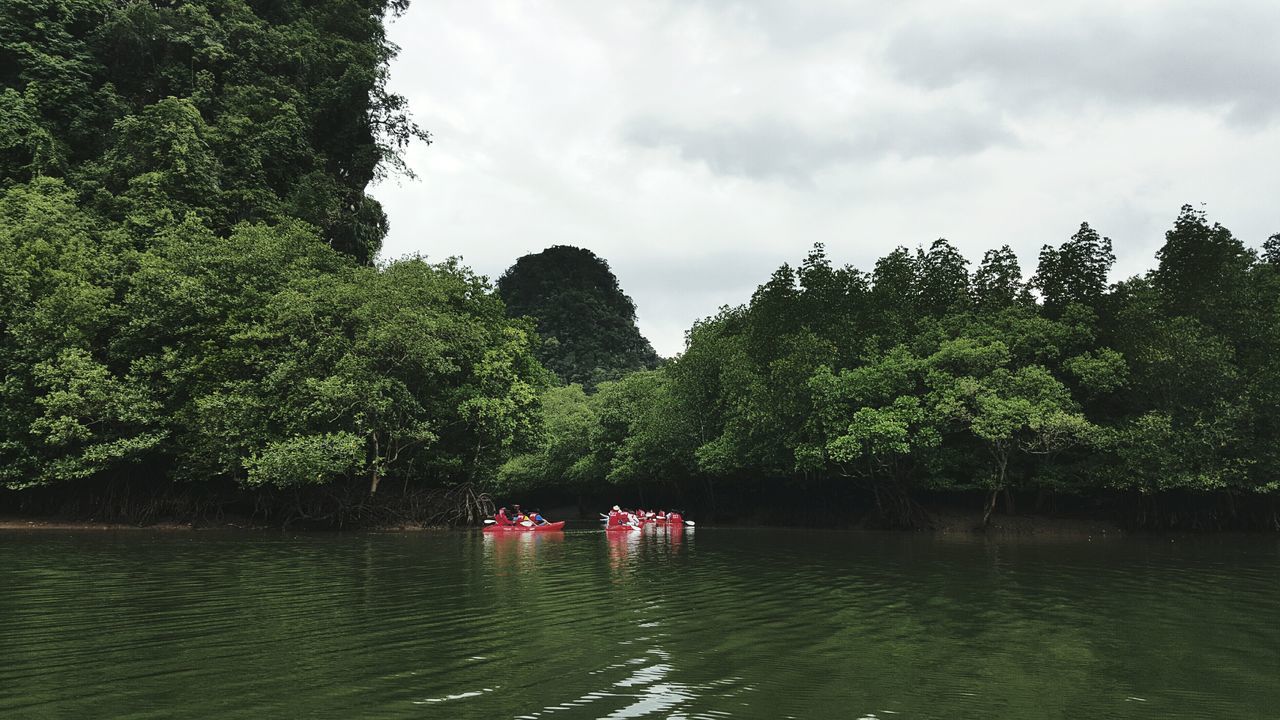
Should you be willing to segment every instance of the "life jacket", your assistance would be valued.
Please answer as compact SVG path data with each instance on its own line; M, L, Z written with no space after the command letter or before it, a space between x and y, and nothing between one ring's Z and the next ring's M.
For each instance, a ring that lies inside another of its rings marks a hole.
M503 511L499 511L494 517L496 524L502 526L509 526L513 524L512 520Z

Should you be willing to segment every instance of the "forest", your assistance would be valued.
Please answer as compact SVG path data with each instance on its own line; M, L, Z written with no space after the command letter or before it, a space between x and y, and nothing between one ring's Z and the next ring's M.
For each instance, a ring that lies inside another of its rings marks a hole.
M1112 241L1085 224L1057 247L1044 246L1029 280L1008 245L987 251L975 268L945 239L917 249L897 248L868 271L833 266L820 244L797 265L780 266L744 306L726 307L688 330L685 352L655 370L634 372L591 393L576 385L553 388L542 396L542 441L537 451L516 456L502 466L498 481L513 490L562 484L588 490L614 484L656 497L694 498L698 507L759 519L836 521L862 508L881 526L929 528L929 502L980 507L983 526L994 511L1092 512L1138 527L1277 527L1280 355L1280 236L1272 236L1257 253L1191 205L1181 208L1149 273L1108 284L1114 258Z
M974 507L985 525L995 511L1107 513L1134 527L1280 528L1280 234L1253 250L1191 205L1178 211L1148 274L1112 282L1113 243L1085 224L1025 270L1007 245L988 251L975 267L947 240L892 251L868 270L833 266L821 244L795 266L783 265L742 305L724 308L688 329L684 353L661 361L635 327L635 309L602 258L564 245L519 260L494 284L457 260L377 259L389 220L367 187L389 173L411 174L400 155L409 142L431 142L386 81L394 51L383 18L405 11L404 0L215 0L200 3L11 0L0 13L0 510L130 519L252 517L325 526L471 523L503 497L672 503L714 517L781 522L847 522L855 514L878 526L928 528L937 502Z
M389 221L366 187L384 173L408 172L399 155L410 141L430 142L408 115L403 98L386 90L387 64L396 49L385 39L384 15L404 12L403 0L219 0L197 3L117 2L113 0L14 0L0 11L0 478L7 490L0 503L14 510L137 520L220 517L225 511L334 525L383 523L406 517L443 521L473 512L477 488L536 425L538 393L551 379L533 354L537 339L529 321L509 318L489 283L455 260L374 262Z

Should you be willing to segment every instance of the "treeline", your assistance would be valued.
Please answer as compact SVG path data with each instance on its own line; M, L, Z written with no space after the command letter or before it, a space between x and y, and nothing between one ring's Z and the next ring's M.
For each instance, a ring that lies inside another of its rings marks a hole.
M995 509L1017 510L1019 498L1042 510L1069 503L1112 512L1139 527L1280 527L1275 500L1280 473L1280 236L1270 237L1259 254L1189 205L1179 213L1151 272L1109 286L1113 245L1086 224L1058 247L1045 246L1029 282L1009 246L986 252L976 269L945 239L914 251L900 247L878 261L870 272L832 265L820 244L798 267L781 266L744 306L723 309L688 331L685 353L657 370L634 373L589 395L576 385L552 389L542 397L543 425L538 448L504 463L498 479L512 491L557 487L585 492L608 488L763 516L789 508L863 502L882 525L924 527L931 523L921 499L970 502L985 524Z
M210 516L228 510L277 520L304 517L326 523L448 520L483 508L469 488L490 476L535 425L538 392L552 380L533 355L537 339L528 321L509 319L489 284L455 262L432 263L416 258L373 265L388 222L378 203L364 192L371 179L399 165L398 151L412 138L426 139L385 84L387 63L396 49L385 40L383 14L404 10L403 0L215 0L192 3L121 2L117 0L13 0L0 9L0 457L0 505L14 509L137 519Z
M998 507L1100 499L1139 525L1275 527L1280 455L1280 236L1256 252L1190 207L1180 213L1150 273L1108 286L1112 243L1086 226L1059 247L1045 247L1029 283L1010 248L989 251L975 269L945 240L919 250L895 249L869 272L831 265L820 246L797 267L782 266L749 302L694 325L682 356L661 364L634 325L634 308L603 261L586 251L561 247L519 260L495 288L454 261L374 263L388 220L365 188L381 173L403 169L398 153L411 139L428 140L385 84L391 46L382 17L405 10L405 0L212 0L172 4L130 0L12 0L0 5L0 486L0 509L143 519L243 512L282 521L303 517L326 524L465 521L486 508L481 493L639 495L718 513L865 504L884 525L928 525L922 500L948 493L988 514Z

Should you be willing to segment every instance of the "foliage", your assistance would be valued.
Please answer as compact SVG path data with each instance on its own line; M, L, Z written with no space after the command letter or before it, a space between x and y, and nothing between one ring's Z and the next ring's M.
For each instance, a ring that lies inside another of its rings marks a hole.
M386 66L396 49L386 41L382 16L405 10L404 0L343 0L315 3L226 0L179 4L96 0L15 0L0 9L0 361L0 482L10 489L59 488L68 495L96 496L117 481L169 479L199 494L208 488L262 498L281 490L316 490L320 497L349 497L351 487L372 496L389 477L405 492L490 479L502 463L534 441L540 392L551 378L534 357L535 335L528 322L510 319L490 285L454 260L431 264L417 257L373 265L387 221L365 187L380 173L403 168L398 153L412 137L426 138L407 116L403 99L386 91Z
M607 263L588 250L567 246L555 246L536 254L523 256L498 279L497 290L513 317L527 316L535 319L542 343L538 351L539 360L565 382L581 384L589 390L602 381L617 378L630 371L656 367L659 358L636 328L634 303L621 290Z
M240 222L300 218L318 227L326 243L365 262L372 261L387 227L379 204L365 193L366 185L381 172L404 168L398 153L412 138L428 139L407 115L404 99L386 90L387 64L397 50L386 38L383 15L405 10L405 0L335 0L323 3L214 0L196 3L157 3L134 0L10 0L0 9L0 184L25 183L42 176L58 177L102 215L146 229L193 211L221 235Z
M942 239L915 253L901 247L878 261L870 274L832 266L820 244L798 267L782 265L744 307L728 308L693 325L683 354L656 371L630 375L578 400L577 423L549 425L545 447L557 447L555 467L581 469L572 482L646 487L672 483L684 493L714 482L719 493L775 488L794 495L833 480L873 490L877 505L891 522L920 522L909 495L923 491L983 492L988 516L1002 494L1011 507L1010 492L1094 496L1112 492L1273 493L1280 485L1280 423L1273 417L1280 393L1280 281L1273 237L1260 260L1225 229L1184 207L1151 274L1107 285L1114 258L1110 241L1085 224L1060 247L1045 247L1032 280L1025 282L1017 258L1007 246L987 252L972 276L958 250ZM561 453L572 446L578 463Z

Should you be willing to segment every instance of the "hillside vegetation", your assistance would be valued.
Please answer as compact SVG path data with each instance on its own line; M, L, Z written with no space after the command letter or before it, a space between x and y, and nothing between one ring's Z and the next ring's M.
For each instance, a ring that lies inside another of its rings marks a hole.
M0 474L10 507L145 519L162 515L215 516L228 508L283 519L306 517L323 522L376 522L478 511L472 491L450 493L442 509L439 490L463 488L489 476L535 424L537 391L550 379L534 357L535 335L526 322L510 319L488 285L456 262L429 263L415 257L373 266L388 220L365 189L378 174L399 168L398 151L413 138L427 139L406 114L404 100L385 89L387 63L394 52L384 33L383 14L403 11L405 3L362 0L225 0L174 4L107 0L14 0L0 12ZM391 492L398 503L376 502Z

